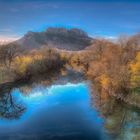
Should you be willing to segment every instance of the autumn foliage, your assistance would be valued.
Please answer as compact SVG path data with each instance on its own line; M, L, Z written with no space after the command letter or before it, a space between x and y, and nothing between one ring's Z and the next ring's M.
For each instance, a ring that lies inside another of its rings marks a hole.
M140 51L138 51L138 52L135 59L133 59L135 60L130 63L131 79L130 78L131 81L131 86L134 87L140 87Z
M106 91L109 93L117 94L120 95L125 96L132 92L133 88L140 87L140 43L139 45L140 35L136 35L131 37L122 36L117 40L114 42L108 40L102 39L98 39L94 41L92 45L79 55L73 55L69 61L74 67L74 64L80 65L84 66L84 70L86 77L92 81L100 90L101 91Z
M51 72L60 71L62 67L68 68L71 67L74 71L83 72L86 78L91 80L101 91L107 91L108 93L119 94L125 96L132 92L135 88L139 89L140 87L140 36L139 34L130 37L122 36L113 42L105 39L98 39L94 40L90 46L84 50L78 51L70 51L55 49L50 49L47 46L38 50L34 50L27 52L22 50L15 44L9 44L4 46L0 46L0 55L1 61L0 60L1 67L0 65L0 70L8 73L3 75L12 74L9 76L14 78L12 80L25 78L30 77L35 77L39 75L50 74Z
M57 72L62 68L65 63L65 59L62 57L60 55L55 49L44 48L38 49L40 50L35 50L27 52L22 50L23 51L16 51L20 49L21 48L15 49L15 47L20 47L16 45L13 45L13 48L11 48L11 44L7 44L9 45L1 46L0 49L0 56L2 59L0 65L1 63L0 69L0 73L5 73L1 76L6 78L1 78L0 83L5 82L10 80L14 81L16 80L25 79L29 80L30 78L34 77L34 78L44 74L49 76L53 71ZM3 54L4 53L6 54Z

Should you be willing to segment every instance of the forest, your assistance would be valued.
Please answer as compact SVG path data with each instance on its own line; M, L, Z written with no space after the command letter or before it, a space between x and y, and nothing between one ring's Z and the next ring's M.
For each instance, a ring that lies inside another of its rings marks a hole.
M50 75L50 73L59 72L63 70L67 71L70 67L73 71L77 71L83 73L86 79L89 79L100 93L102 98L104 98L107 96L114 96L119 99L135 105L140 106L140 94L139 96L140 90L140 33L132 36L121 36L117 39L113 41L105 39L100 39L98 38L92 42L89 46L82 50L78 51L61 50L54 48L50 48L47 46L41 48L37 50L38 49L31 50L29 51L20 46L15 43L11 43L4 45L0 45L0 84L8 82L15 82L19 80L28 80L26 81L32 80L41 75Z

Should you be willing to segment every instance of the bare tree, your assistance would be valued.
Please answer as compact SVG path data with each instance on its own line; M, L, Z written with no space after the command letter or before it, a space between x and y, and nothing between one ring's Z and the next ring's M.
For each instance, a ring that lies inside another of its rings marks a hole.
M0 118L11 119L17 119L24 113L25 109L25 107L21 104L17 103L16 99L14 98L10 91L11 91L10 89L8 93L1 94L0 99Z
M18 45L14 43L9 43L11 44L1 45L0 48L0 63L5 65L5 66L10 68L11 64L14 59L14 58L18 56L21 50L19 46Z

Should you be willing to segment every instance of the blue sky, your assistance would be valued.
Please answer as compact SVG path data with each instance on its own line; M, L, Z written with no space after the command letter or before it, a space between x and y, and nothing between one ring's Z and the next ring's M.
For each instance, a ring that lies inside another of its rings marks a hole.
M121 34L133 34L140 31L140 0L115 0L117 1L109 0L0 0L0 39L7 38L15 38L23 36L28 30L35 31L42 31L51 26L60 27L65 26L63 27L71 28L73 27L80 28L86 31L89 35L94 36L104 36L111 37L117 36Z

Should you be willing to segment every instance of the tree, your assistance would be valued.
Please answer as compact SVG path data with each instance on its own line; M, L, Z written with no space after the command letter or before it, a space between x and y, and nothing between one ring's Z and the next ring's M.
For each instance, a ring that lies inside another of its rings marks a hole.
M140 87L140 51L139 51L136 56L135 60L130 63L131 79L131 83L132 87Z
M15 57L17 57L20 53L21 49L20 48L17 44L13 43L12 43L5 45L1 45L0 48L0 63L5 65L6 67L10 68L11 64Z
M24 113L25 109L25 108L21 103L17 103L16 99L14 99L13 95L9 92L7 93L1 94L0 99L0 118L11 119L17 119Z

